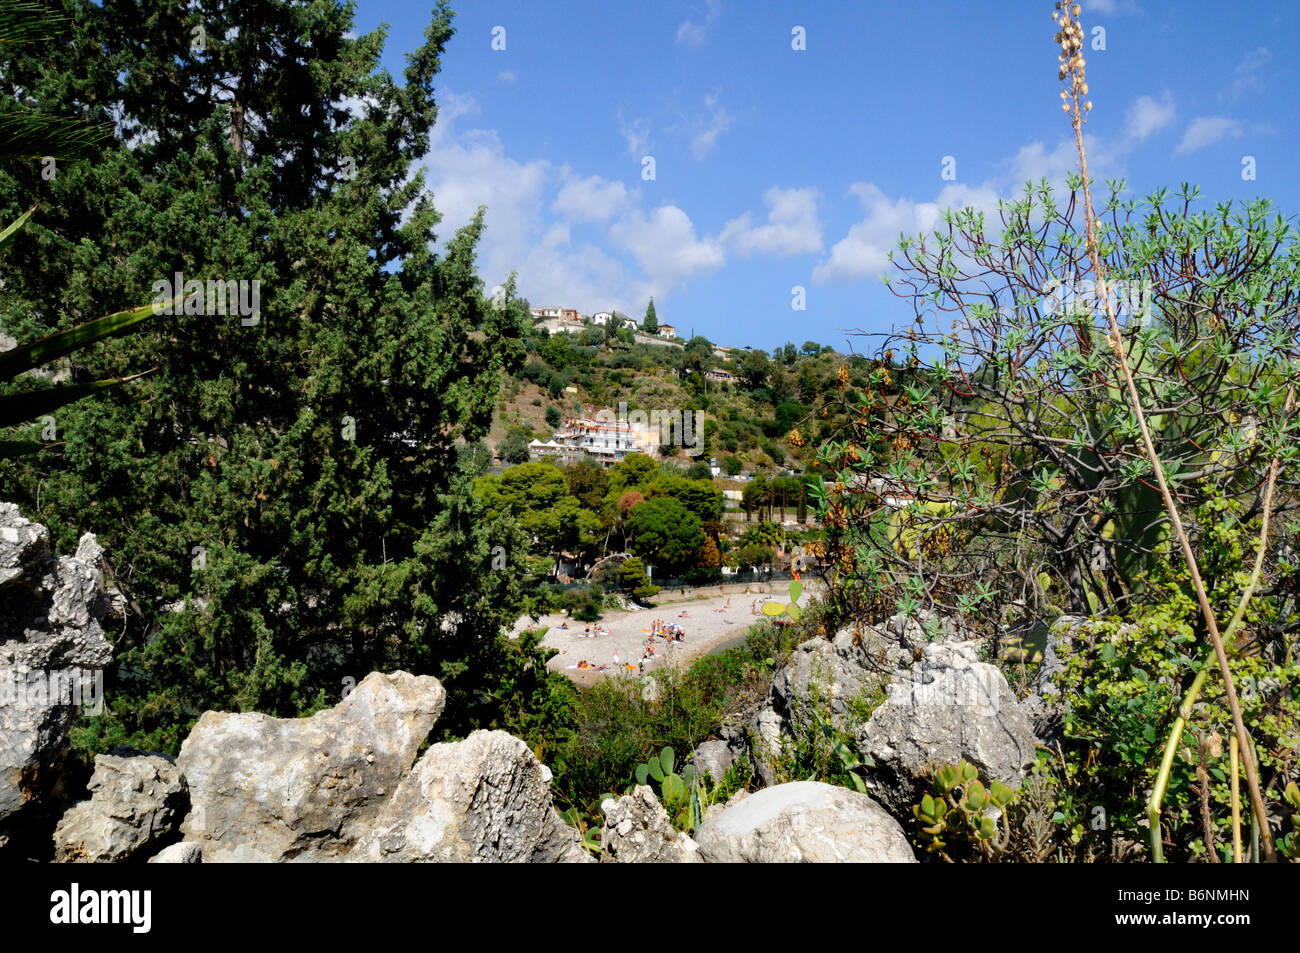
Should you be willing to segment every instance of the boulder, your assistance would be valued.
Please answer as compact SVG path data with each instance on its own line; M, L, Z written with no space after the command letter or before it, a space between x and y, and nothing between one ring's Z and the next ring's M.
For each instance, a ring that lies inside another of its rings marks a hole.
M96 757L94 773L89 783L91 798L76 805L66 812L54 833L56 862L107 863L128 861L155 852L161 843L174 837L188 806L187 787L176 764L165 755L132 753L125 756L115 753Z
M858 726L859 715L888 681L891 668L887 658L888 639L871 627L844 627L832 639L816 638L806 641L795 648L786 666L774 676L769 689L768 706L782 716L783 733L797 736L811 729L811 711L815 708L837 729L852 731Z
M841 629L832 639L814 638L797 645L786 665L774 675L766 698L749 721L749 753L756 773L766 786L777 782L775 766L786 739L820 731L810 713L817 711L839 730L853 734L882 691L890 675L893 645L888 634L868 626L850 626Z
M168 846L149 859L147 863L172 864L202 863L202 848L198 843L191 841L183 841Z
M879 805L865 794L822 783L805 781L777 785L752 794L706 819L696 834L701 856L709 862L783 863L800 862L863 862L916 863L915 856L900 825Z
M41 840L40 850L48 850L49 836L57 817L57 794L66 785L67 729L85 711L98 714L103 704L103 669L111 659L111 650L100 623L116 594L104 586L103 552L92 533L82 536L75 556L56 557L47 551L47 528L22 517L16 505L0 502L0 845L4 845L8 831L28 833L29 845Z
M1032 729L1004 676L995 666L977 661L978 642L936 644L927 648L921 661L899 672L890 684L888 696L856 734L861 754L876 761L867 781L870 792L898 818L911 818L911 808L928 789L935 768L966 758L978 769L985 784L995 780L1018 786L1033 765L1035 753Z
M700 862L697 843L683 832L675 830L666 811L649 786L636 786L633 793L604 803L605 822L601 832L602 862L641 863Z
M701 776L708 774L714 783L720 782L736 759L736 752L726 740L712 740L700 744L692 753L690 761Z
M553 807L550 790L551 774L522 740L500 731L476 731L463 741L432 745L400 785L346 859L351 862L591 862L576 831L563 821Z
M762 707L755 712L749 724L749 733L750 755L755 773L765 786L775 783L777 775L777 763L781 756L783 745L782 739L784 722L780 714L769 707Z
M184 743L178 761L189 785L192 808L182 827L186 839L200 841L204 862L330 860L347 853L392 797L442 711L447 696L437 678L398 673L368 675L339 705L303 719L281 719L258 713L204 713Z
M886 625L886 631L896 639L901 646L910 649L935 644L966 641L973 638L973 634L960 618L947 617L928 609L921 609L911 615L897 614L890 617Z

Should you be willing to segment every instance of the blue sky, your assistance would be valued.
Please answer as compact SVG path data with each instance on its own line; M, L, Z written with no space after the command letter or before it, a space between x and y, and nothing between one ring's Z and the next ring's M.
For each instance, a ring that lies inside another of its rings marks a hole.
M640 318L652 293L660 320L725 344L772 348L787 340L846 345L844 329L883 330L911 315L880 283L885 257L900 231L917 232L944 206L970 204L991 208L1030 178L1060 181L1076 162L1069 125L1060 107L1050 1L823 0L809 5L750 0L465 2L460 4L438 87L440 115L424 165L447 231L464 223L480 203L489 206L479 268L489 288L514 269L532 305L557 304L589 312L616 307ZM1289 218L1299 199L1294 17L1285 3L1097 0L1082 5L1090 90L1089 159L1095 178L1123 177L1137 194L1187 181L1200 185L1206 202L1266 196ZM391 24L384 64L397 76L428 20L424 4L393 0L358 0L357 29ZM806 311L791 309L793 287L806 288ZM1256 180L1242 180L1243 156L1254 157ZM942 179L944 156L955 158L956 181ZM791 49L794 27L804 27L806 50ZM1105 50L1093 50L1093 27L1104 27ZM655 180L642 178L646 155L655 158Z

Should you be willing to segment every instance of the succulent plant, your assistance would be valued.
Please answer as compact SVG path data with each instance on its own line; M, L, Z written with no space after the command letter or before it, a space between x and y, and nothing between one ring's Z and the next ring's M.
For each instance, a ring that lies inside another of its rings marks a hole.
M986 787L979 779L977 769L964 759L956 764L943 766L936 770L931 793L925 794L919 804L913 807L913 814L918 819L920 844L930 853L937 853L946 860L953 861L948 851L957 846L972 848L990 858L996 857L1005 846L1007 831L999 826L1003 812L1015 796L1014 789L996 780Z
M838 731L817 711L813 710L811 714L830 744L833 751L859 793L867 793L865 781L861 773L862 769L875 767L875 761L868 756L862 756L845 741L842 733Z
M1290 805L1294 812L1290 818L1291 830L1279 839L1278 844L1279 852L1284 856L1294 861L1300 861L1300 787L1293 781L1286 786L1283 796L1286 802Z
M687 765L681 775L675 773L675 754L672 748L665 746L661 752L635 768L634 777L638 785L648 785L652 780L658 783L661 802L677 827L690 832L697 830L702 822L703 811L721 789L720 784L711 791L705 786L694 765Z
M796 604L802 593L802 584L798 579L791 581L789 588L790 602L787 604L771 601L766 602L763 607L763 614L774 618L786 615L793 621L799 621L802 617L802 609Z

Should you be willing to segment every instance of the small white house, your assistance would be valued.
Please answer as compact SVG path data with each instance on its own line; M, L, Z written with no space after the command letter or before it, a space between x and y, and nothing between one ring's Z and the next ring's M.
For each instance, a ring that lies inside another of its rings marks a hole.
M613 315L608 312L599 312L591 316L591 323L600 326L606 326L609 322L613 320Z

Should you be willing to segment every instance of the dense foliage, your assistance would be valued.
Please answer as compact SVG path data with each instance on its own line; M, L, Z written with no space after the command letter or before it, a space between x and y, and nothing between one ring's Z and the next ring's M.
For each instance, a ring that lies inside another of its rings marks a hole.
M241 4L67 0L73 32L63 42L4 48L0 103L108 123L117 133L91 161L59 163L52 179L32 160L0 169L0 219L38 203L37 211L9 249L0 301L7 330L27 339L154 297L159 280L261 282L258 312L160 314L145 331L73 358L65 371L77 379L125 367L156 370L130 387L57 413L57 441L38 456L4 466L5 496L51 528L57 548L68 551L83 530L99 533L131 609L115 640L108 713L92 727L96 747L121 742L172 750L206 707L297 714L338 700L346 678L396 666L441 675L452 694L445 730L503 722L502 673L514 670L511 707L544 710L525 699L544 677L532 648L499 637L521 604L522 544L514 528L482 517L458 443L486 435L502 376L522 364L526 314L510 294L498 307L485 298L473 258L481 217L447 237L445 254L433 252L439 218L415 166L437 114L432 86L451 30L451 12L439 5L399 84L378 66L384 32L353 36L350 4L260 0ZM506 553L506 571L491 571L493 546Z

